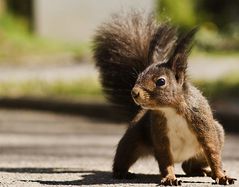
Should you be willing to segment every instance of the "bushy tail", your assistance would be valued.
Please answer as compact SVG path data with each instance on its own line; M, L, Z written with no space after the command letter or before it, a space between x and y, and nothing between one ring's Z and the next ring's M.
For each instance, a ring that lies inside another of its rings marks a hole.
M135 83L139 73L149 66L151 62L148 59L150 49L155 42L153 40L155 35L160 34L166 34L167 30L166 26L164 26L157 24L153 16L146 16L139 12L132 12L129 14L117 14L113 15L109 22L105 23L98 28L94 41L94 56L96 63L96 65L99 69L101 82L107 99L112 103L123 107L123 110L128 112L130 116L134 115L139 109L132 99L131 94L131 90Z

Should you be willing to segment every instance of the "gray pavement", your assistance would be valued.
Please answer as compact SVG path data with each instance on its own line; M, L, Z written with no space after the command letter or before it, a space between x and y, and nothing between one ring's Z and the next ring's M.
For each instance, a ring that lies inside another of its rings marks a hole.
M125 124L113 124L77 116L73 116L43 112L38 112L15 110L0 110L0 186L27 186L31 187L42 186L157 186L159 181L157 164L152 157L137 162L130 171L138 173L137 180L113 180L111 176L111 170L112 160L116 146L126 127ZM228 170L228 174L239 179L239 150L238 146L239 136L231 134L227 136L223 157L224 163L224 168ZM211 186L212 180L206 177L187 178L181 175L182 186ZM179 165L176 165L176 174L183 174ZM233 186L239 186L238 182Z

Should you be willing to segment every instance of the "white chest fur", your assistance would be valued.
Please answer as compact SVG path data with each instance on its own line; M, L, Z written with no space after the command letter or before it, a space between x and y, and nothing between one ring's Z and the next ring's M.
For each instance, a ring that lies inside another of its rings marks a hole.
M195 135L190 131L189 127L185 118L178 114L177 114L175 109L171 108L167 107L169 108L164 108L160 109L164 114L167 120L168 136L170 143L170 149L175 163L176 162L181 162L188 159L193 156L200 150L200 146L197 140Z

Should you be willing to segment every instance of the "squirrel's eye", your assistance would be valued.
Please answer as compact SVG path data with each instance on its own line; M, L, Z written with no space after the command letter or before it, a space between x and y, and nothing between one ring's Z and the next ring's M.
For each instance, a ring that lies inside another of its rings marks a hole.
M159 78L156 82L156 86L159 87L165 85L165 81L166 82L164 78Z

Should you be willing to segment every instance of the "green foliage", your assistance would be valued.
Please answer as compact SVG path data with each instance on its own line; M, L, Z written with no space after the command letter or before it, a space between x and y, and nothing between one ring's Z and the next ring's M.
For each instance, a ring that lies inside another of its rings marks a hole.
M0 85L0 96L11 97L34 97L55 98L72 99L91 98L95 98L102 99L103 98L101 90L101 87L98 81L94 79L89 79L85 80L77 80L69 82L70 81L57 81L51 82L36 80L27 81L19 82L2 82Z
M173 22L174 24L179 25L185 29L186 29L190 28L196 24L196 17L194 9L194 1L188 0L172 1L174 0L158 0L157 3L157 7L158 15L160 20L169 20Z
M198 19L200 23L203 23L208 22L214 24L217 28L220 33L226 33L231 34L238 29L239 24L238 13L239 5L239 1L229 0L195 0L195 11L197 11L198 15Z
M55 41L39 37L29 32L28 29L27 22L23 19L17 18L9 14L0 16L0 62L6 61L15 62L19 62L21 57L38 55L48 55L62 53L71 53L75 57L80 60L84 57L89 55L90 48L89 44L79 43L81 44L74 44Z
M197 34L195 40L196 38L196 47L200 50L206 51L212 53L210 52L214 52L221 53L225 55L229 55L231 53L235 53L239 54L239 35L226 35L219 32L218 31L216 27L215 29L213 24L212 26L212 23L205 23L205 24L201 26L201 28Z
M178 1L170 0L157 0L157 14L160 20L169 20L181 30L184 32L192 28L196 25L200 26L200 30L198 34L196 39L197 49L205 51L218 51L222 52L229 51L239 52L239 33L238 35L239 24L238 15L239 1L217 0L182 0Z
M215 81L195 81L195 85L196 84L204 94L206 96L212 100L214 100L220 98L238 97L239 93L239 75L237 74L234 75L226 76L219 80Z

